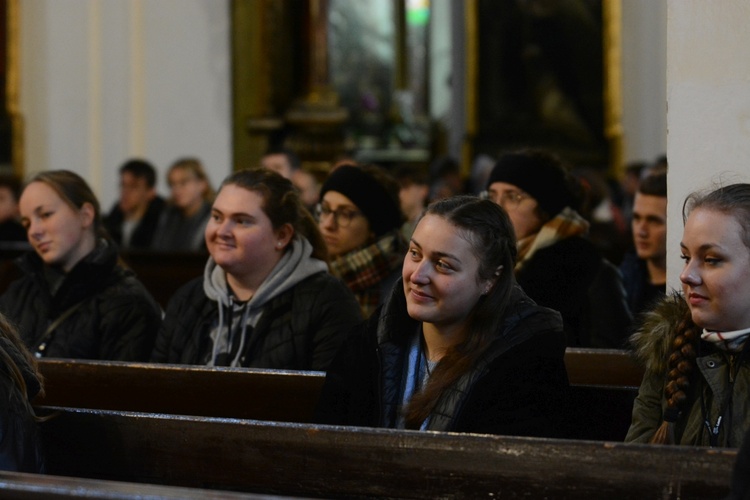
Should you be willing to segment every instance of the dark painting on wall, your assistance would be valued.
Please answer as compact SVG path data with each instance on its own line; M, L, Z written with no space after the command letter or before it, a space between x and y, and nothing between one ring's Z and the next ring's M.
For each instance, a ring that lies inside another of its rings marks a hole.
M604 78L602 0L479 0L478 14L479 48L477 90L478 102L477 111L478 131L475 141L475 152L496 156L503 151L525 147L541 147L553 150L566 159L579 165L598 166L606 165L609 157L608 144L604 132Z

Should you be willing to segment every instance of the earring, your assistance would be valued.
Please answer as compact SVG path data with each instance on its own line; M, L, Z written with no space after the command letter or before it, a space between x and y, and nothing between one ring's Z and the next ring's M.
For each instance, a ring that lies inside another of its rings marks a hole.
M281 248L282 244L282 242L277 242L277 248Z

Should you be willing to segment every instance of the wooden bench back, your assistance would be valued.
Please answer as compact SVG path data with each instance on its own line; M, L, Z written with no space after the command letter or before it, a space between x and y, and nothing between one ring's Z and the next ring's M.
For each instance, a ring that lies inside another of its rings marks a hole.
M161 500L204 500L209 498L216 500L264 499L269 500L287 498L283 497L233 492L126 482L97 480L93 479L0 471L0 499L19 500L42 500L71 498L92 500L142 500L146 499Z
M131 251L122 253L122 259L135 273L138 278L161 306L165 310L171 297L178 289L189 281L202 275L207 261L207 254L198 252L172 252Z
M324 380L324 373L245 369L210 368L194 366L50 359L40 360L40 367L45 379L46 395L35 400L37 406L57 406L215 417L240 418L286 422L310 423ZM632 385L640 374L627 353L620 351L593 351L569 350L566 359L573 387L571 393L570 437L581 439L622 441L629 427L633 400L638 389ZM599 379L596 368L601 366L604 375Z
M539 439L497 436L321 426L240 420L130 413L77 409L61 409L57 417L43 424L50 474L284 495L322 496L328 498L374 497L421 498L652 498L667 499L720 498L727 494L736 450Z
M301 372L268 370L213 368L194 366L136 363L62 360L45 359L40 361L40 368L45 380L45 396L35 400L35 405L59 406L204 416L226 417L295 422L309 422L325 378L323 372Z

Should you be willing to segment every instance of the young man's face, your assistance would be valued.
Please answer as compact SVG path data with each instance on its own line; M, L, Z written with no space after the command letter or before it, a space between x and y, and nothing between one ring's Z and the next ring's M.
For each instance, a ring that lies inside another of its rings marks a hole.
M4 222L8 220L16 218L18 215L18 203L11 189L5 186L0 186L0 222Z
M155 193L154 189L148 186L145 178L136 176L129 172L123 172L120 176L120 199L119 204L120 208L126 215L138 212L145 209L153 198Z
M666 234L667 198L663 197L636 193L633 207L632 228L634 243L638 257L645 260L662 261L666 260Z

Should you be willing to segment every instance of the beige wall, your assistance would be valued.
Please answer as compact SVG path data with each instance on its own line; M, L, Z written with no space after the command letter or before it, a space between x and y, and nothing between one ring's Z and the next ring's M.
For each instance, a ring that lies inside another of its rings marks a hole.
M622 99L624 139L624 161L628 163L634 161L652 161L658 156L666 152L667 138L666 118L667 114L666 82L667 36L667 5L665 0L621 0L622 20Z
M26 121L25 136L26 172L63 168L77 171L89 181L106 209L116 197L118 180L116 170L126 158L136 155L150 159L163 173L177 157L188 155L200 157L208 167L213 182L217 184L231 170L229 0L63 0L22 0L21 5L21 110ZM167 192L163 174L159 178L160 191Z

